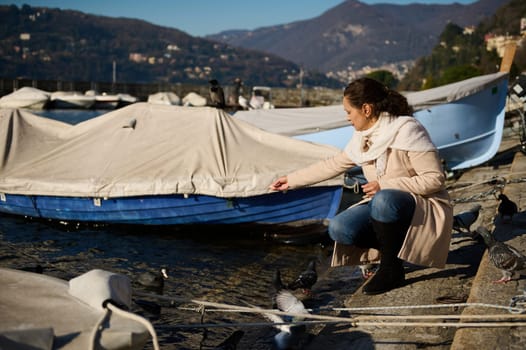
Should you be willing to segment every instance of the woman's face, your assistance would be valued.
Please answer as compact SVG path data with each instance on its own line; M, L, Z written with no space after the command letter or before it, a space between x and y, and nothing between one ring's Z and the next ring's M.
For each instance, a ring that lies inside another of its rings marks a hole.
M347 114L347 119L350 123L357 131L361 131L366 130L373 126L377 118L373 118L371 113L372 111L371 106L367 104L362 105L362 107L358 108L351 105L347 98L343 98L343 105L344 109Z

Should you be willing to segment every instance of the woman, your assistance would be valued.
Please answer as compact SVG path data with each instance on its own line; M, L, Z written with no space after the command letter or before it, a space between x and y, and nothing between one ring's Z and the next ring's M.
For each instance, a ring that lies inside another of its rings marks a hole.
M402 260L415 264L442 268L445 264L449 248L453 217L453 210L445 185L445 177L437 150L423 126L412 115L412 110L404 96L373 79L361 78L350 83L344 91L343 104L348 120L355 129L353 136L343 151L335 156L277 179L269 186L271 190L282 191L313 184L336 176L355 166L361 166L367 183L362 186L365 200L341 212L331 220L328 230L331 237L336 242L332 265L345 264L363 264L378 261L378 251L381 259L378 270L363 288L364 294L380 294L402 285L406 279Z

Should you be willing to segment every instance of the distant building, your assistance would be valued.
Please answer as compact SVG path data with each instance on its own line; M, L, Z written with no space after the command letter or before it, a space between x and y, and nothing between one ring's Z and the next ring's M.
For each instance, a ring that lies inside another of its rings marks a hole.
M147 57L140 53L130 53L129 56L129 61L135 62L137 63L141 63L146 61L147 59Z
M497 54L502 58L503 57L506 46L511 43L517 43L520 39L520 37L508 35L503 35L497 36L490 33L485 36L486 50L489 51L496 50Z
M463 29L463 34L466 35L472 35L475 31L475 26L468 26Z

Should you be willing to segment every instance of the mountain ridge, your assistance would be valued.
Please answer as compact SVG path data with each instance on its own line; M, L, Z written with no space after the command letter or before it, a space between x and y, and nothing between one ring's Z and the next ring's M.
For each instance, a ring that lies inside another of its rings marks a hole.
M230 45L192 36L180 30L156 25L139 19L117 18L88 14L78 11L24 5L19 8L15 5L0 5L0 77L47 80L110 81L115 69L118 81L141 83L163 83L208 84L208 80L215 78L224 84L231 84L238 76L248 85L266 84L273 86L295 86L299 81L300 68L297 64L272 54L259 52L251 49L234 48ZM304 83L314 86L340 87L341 83L312 70L304 79Z
M226 31L206 36L206 38L239 47L253 49L274 54L309 68L316 68L325 73L346 69L350 66L355 69L365 66L379 66L383 64L415 59L430 53L437 42L439 35L449 21L461 26L476 25L485 18L493 14L501 5L505 4L508 0L480 0L472 4L464 5L456 3L448 5L434 5L416 4L402 5L382 4L368 5L356 0L348 0L311 19L250 30L242 30Z

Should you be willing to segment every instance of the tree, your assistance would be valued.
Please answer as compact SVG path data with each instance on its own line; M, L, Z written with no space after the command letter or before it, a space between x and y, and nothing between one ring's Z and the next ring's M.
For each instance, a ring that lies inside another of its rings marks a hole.
M392 89L396 87L398 83L398 79L394 76L392 72L385 70L377 70L367 74L367 77L374 79L381 82L385 85Z
M468 65L461 65L459 66L455 66L446 68L443 73L440 77L437 85L439 86L459 81L467 79L473 77L478 76L483 74L478 68Z

